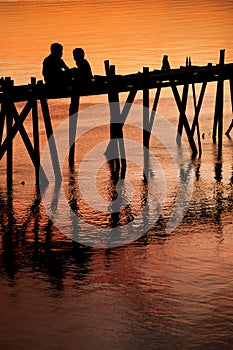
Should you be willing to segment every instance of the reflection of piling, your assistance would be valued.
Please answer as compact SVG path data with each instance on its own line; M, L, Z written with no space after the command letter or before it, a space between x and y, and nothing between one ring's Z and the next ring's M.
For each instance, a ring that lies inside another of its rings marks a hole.
M49 108L48 99L71 98L69 113L70 117L69 134L69 143L70 147L69 158L69 167L74 168L75 140L80 99L81 96L86 96L106 94L108 98L110 113L110 142L106 152L107 158L114 160L116 166L126 166L126 158L123 133L124 126L131 107L138 91L142 91L143 97L143 110L142 114L143 122L142 144L144 148L145 159L148 161L150 138L156 115L157 108L163 88L171 88L178 109L177 144L181 145L181 138L185 132L193 156L202 155L201 134L199 120L205 93L208 82L217 82L217 86L213 127L213 142L218 141L218 150L222 150L224 81L229 79L232 108L233 112L233 63L228 64L224 62L225 51L221 49L219 64L215 65L210 64L201 67L192 65L190 57L186 59L186 65L177 69L172 69L169 63L168 56L164 55L161 69L150 71L148 67L144 67L142 72L125 75L116 75L115 67L105 60L105 76L96 76L90 86L84 88L75 86L68 88L58 87L54 92L44 84L32 78L29 85L15 86L11 78L0 78L0 101L1 105L0 116L0 161L6 153L7 173L7 186L11 190L13 171L13 143L15 136L19 132L35 170L35 176L36 184L39 185L39 173L46 180L45 172L40 166L40 132L39 127L38 100L40 102L45 131L49 145L52 163L56 181L60 182L62 178L57 150L53 133L52 120ZM194 114L191 122L187 115L187 104L190 90L193 98ZM24 126L24 122L31 114L33 141L31 141ZM120 96L122 92L129 93L121 110ZM16 106L16 102L26 102L20 113ZM152 108L150 106L150 93L155 90ZM196 84L201 84L199 97L196 92ZM229 135L233 126L233 120L225 134ZM181 94L178 89L179 85L183 88ZM147 169L149 163L145 162Z

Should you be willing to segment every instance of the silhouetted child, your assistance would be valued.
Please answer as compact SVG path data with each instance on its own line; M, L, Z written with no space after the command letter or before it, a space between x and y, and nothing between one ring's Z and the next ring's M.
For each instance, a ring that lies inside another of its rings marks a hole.
M47 85L54 88L64 87L68 86L69 80L69 69L68 67L62 59L63 51L63 47L61 44L57 43L53 43L50 48L51 54L43 60L43 68L42 73L44 77L44 79Z
M71 74L76 86L83 87L87 87L92 81L93 77L91 68L89 62L84 58L85 56L84 50L81 48L75 48L73 51L73 57L75 61L78 68L72 68L71 70Z

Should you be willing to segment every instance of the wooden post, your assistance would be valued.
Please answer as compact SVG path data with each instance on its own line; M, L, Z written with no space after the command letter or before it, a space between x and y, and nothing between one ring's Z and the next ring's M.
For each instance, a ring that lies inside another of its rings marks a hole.
M0 117L0 147L1 147L3 135L4 128L5 118L5 106L3 102L1 106Z
M156 112L158 104L161 91L161 82L157 88L154 100L152 109L149 122L149 135L150 135L152 130L154 121L156 114Z
M195 85L193 84L192 88L193 88L194 106L195 113L192 125L191 130L192 135L194 135L195 129L196 127L197 129L198 145L199 149L199 155L201 155L202 151L201 141L199 125L199 120L198 120L201 108L203 101L207 83L205 80L202 85L201 90L198 101L197 103L196 96Z
M39 183L39 178L40 160L40 152L39 135L39 131L38 112L37 100L38 99L34 98L34 90L36 86L36 78L31 77L32 93L32 113L33 131L34 149L35 159L36 157L35 170L36 184L38 187Z
M12 191L13 179L13 140L12 133L13 117L10 108L10 103L9 99L10 91L9 93L10 88L14 82L9 79L7 80L6 78L5 83L6 83L5 88L4 94L8 94L7 95L4 100L5 100L6 106L6 136L8 139L6 162L7 164L6 168L7 174L7 187L8 191Z
M12 131L12 125L13 119L11 114L7 112L6 134L10 141L8 144L7 153L7 186L8 190L11 190L12 188L13 178L12 180L13 172L13 143L11 131Z
M52 125L49 110L48 104L46 99L41 99L40 102L41 103L42 113L44 121L46 131L47 139L49 143L50 153L54 172L55 178L55 179L58 183L62 181L61 169L60 168L58 156L55 141L54 139Z
M228 137L233 127L233 118L231 122L231 123L227 130L225 134L226 134Z
M197 148L192 134L190 128L183 106L177 87L173 79L170 79L170 82L174 97L180 114L180 117L184 126L189 142L191 148L193 153L193 157L195 157L197 154ZM165 55L163 59L163 70L168 71L170 70L170 65L168 61L168 56Z
M108 93L108 97L110 112L110 142L105 153L107 157L108 156L113 157L117 168L121 160L121 166L126 167L126 159L124 143L123 136L123 127L126 116L124 116L124 121L121 117L120 104L119 99L119 95L115 85L116 84L115 65L109 65L109 61L107 60L104 62L105 66L105 70L108 80L109 88ZM132 97L130 95L130 100ZM124 113L126 113L126 109Z
M69 111L69 115L70 117L74 115L74 117L70 118L69 119L69 144L70 148L69 155L69 166L72 170L74 167L75 147L75 141L76 133L78 118L78 112L79 108L80 96L72 93L71 97L71 101ZM71 122L72 119L72 124Z
M143 67L143 144L148 150L149 148L149 141L150 137L149 128L149 91L148 82L149 68L147 67Z
M150 125L150 112L149 107L150 109L150 103L149 98L150 98L148 82L149 74L149 67L143 67L143 143L144 149L143 147L144 161L144 168L143 175L145 180L149 179L148 178L149 168L149 149L150 133L149 129Z
M222 148L222 144L223 124L223 112L224 92L224 80L221 74L222 74L221 68L223 68L224 64L225 54L225 50L220 50L219 71L219 76L217 84L216 98L215 105L215 111L213 129L213 134L212 136L214 144L216 142L216 138L217 130L218 128L218 148L220 149Z
M136 95L138 90L137 87L138 86L133 86L130 90L129 94L126 101L121 113L122 121L123 126L125 122L131 107Z
M233 111L233 76L231 76L231 78L229 79L230 87L231 101L232 109L232 113ZM226 134L228 137L233 127L233 119L232 119L231 123L227 130L225 134Z
M233 113L233 76L231 76L230 80L229 78L230 88L231 100L232 110Z
M182 109L186 114L186 110L188 97L189 84L184 84L182 95L182 99L181 101L182 105ZM178 126L177 131L177 136L176 141L179 146L181 145L181 140L183 128L184 125L183 122L182 114L180 113Z
M182 103L184 111L185 112L186 112L187 102L188 96L189 84L184 84L182 95ZM181 145L181 139L182 135L183 127L182 115L180 115L177 129L177 136L176 141L179 146ZM186 67L192 66L191 65L191 61L189 57L186 57Z

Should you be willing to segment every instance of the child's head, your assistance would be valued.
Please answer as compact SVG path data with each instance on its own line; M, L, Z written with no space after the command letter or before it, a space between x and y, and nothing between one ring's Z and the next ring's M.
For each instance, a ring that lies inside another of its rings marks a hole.
M84 59L85 54L83 49L81 48L75 48L73 51L73 56L75 61L78 61Z
M63 51L63 46L61 44L57 43L53 43L52 45L51 43L50 50L52 54L57 56L62 57Z

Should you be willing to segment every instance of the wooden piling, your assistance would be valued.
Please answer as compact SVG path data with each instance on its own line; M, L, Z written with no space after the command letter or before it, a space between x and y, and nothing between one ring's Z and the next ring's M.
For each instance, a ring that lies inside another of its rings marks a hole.
M192 135L194 135L195 129L196 127L197 131L198 143L199 153L199 157L202 153L202 150L200 133L199 122L199 116L201 108L203 101L206 88L207 84L206 80L205 82L203 82L198 100L197 102L196 96L195 85L193 84L192 90L193 88L194 107L195 112L193 121L192 125L191 130Z
M224 80L222 74L222 69L224 65L225 54L225 50L220 50L219 69L219 74L218 78L216 94L215 109L214 119L213 130L213 134L212 136L214 144L216 141L216 135L218 131L218 148L221 149L222 147L223 124L223 112L224 92Z
M194 158L197 154L197 148L192 134L190 128L186 115L183 104L181 99L176 85L174 81L175 80L171 78L170 81L171 89L172 89L175 100L180 114L180 117L184 126L188 139L190 146L192 150L193 156ZM170 71L170 66L167 55L165 55L163 59L163 70Z
M3 134L4 130L5 118L5 113L4 109L5 109L4 103L3 102L1 106L0 117L0 147L2 143Z
M32 92L32 113L33 133L34 149L35 159L36 157L35 172L36 184L38 187L39 183L39 178L40 160L40 151L39 134L39 130L38 111L38 107L36 98L34 98L34 90L36 86L36 78L31 78Z
M149 123L149 135L150 137L151 133L153 126L156 114L156 112L158 104L161 91L161 84L159 84L159 86L157 88L154 99L153 106L151 112Z
M79 107L80 97L79 95L74 93L74 94L71 95L71 101L69 111L69 116L71 117L72 115L72 119L70 117L69 119L69 144L70 148L68 162L69 160L69 166L72 170L74 168L75 148L75 143L76 133L78 118L78 113Z
M188 96L189 84L184 84L182 95L181 103L182 105L182 109L185 114L186 112ZM182 113L180 113L178 125L177 130L177 136L176 141L179 146L181 145L181 141L182 133L184 125L183 122L183 118Z
M149 149L150 132L149 131L149 120L150 116L149 111L149 91L148 80L149 68L147 67L143 67L143 146Z
M230 80L229 78L230 90L231 99L232 113L233 111L233 76L231 76ZM228 137L233 127L233 118L225 134L226 134Z
M231 99L232 113L233 111L233 75L229 80L230 86L230 91Z
M182 103L184 111L185 113L186 111L187 103L189 87L189 84L185 83L187 84L184 84L182 95ZM181 145L181 139L182 135L183 127L182 115L180 115L177 129L177 136L176 141L179 146ZM186 57L186 67L192 66L191 65L191 61L189 57Z
M10 79L5 81L5 89L4 94L5 92L5 97L4 101L6 108L6 136L8 139L7 149L6 162L7 170L6 168L7 176L7 188L11 193L13 182L13 138L12 133L13 117L10 110L8 105L10 93L10 89L12 85L11 81Z
M120 106L119 95L115 85L116 78L115 69L115 65L109 65L109 61L107 59L104 63L105 65L105 69L106 75L108 79L108 99L110 111L110 142L105 154L109 154L110 158L114 157L117 167L119 167L119 162L124 167L126 167L126 159L124 143L123 128L124 122L127 115L123 119L121 115ZM127 113L125 109L124 114Z
M50 153L56 182L58 183L62 181L61 169L60 168L58 156L54 137L50 114L47 100L43 98L40 100L42 111L43 118L46 132L48 142L49 142Z
M228 137L233 127L233 118L232 120L229 127L228 128L225 134L226 134Z
M7 186L8 190L10 190L12 189L13 177L13 148L12 129L13 119L11 114L9 113L7 113L6 132L7 137L9 141L8 143L7 152Z

